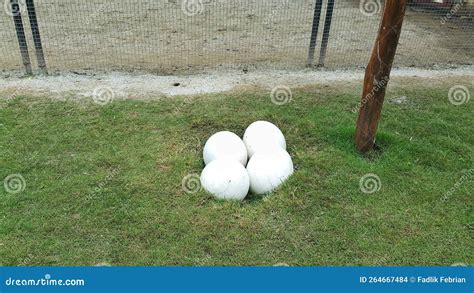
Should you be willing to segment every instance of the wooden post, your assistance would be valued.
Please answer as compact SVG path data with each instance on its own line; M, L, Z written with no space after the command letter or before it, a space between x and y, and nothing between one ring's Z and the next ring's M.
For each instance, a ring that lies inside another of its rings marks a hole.
M45 61L39 29L36 14L35 8L33 0L26 0L26 4L28 12L28 16L32 33L36 54L38 66L43 74L47 74L46 62Z
M366 70L363 88L363 93L361 101L359 114L356 127L355 142L358 150L363 153L367 153L373 149L383 103L393 61L396 51L401 31L407 0L386 0L383 14L377 38L368 64Z
M316 0L314 13L312 26L312 30L310 40L310 44L308 54L307 66L311 66L313 65L316 46L319 27L320 19L322 8L322 0Z

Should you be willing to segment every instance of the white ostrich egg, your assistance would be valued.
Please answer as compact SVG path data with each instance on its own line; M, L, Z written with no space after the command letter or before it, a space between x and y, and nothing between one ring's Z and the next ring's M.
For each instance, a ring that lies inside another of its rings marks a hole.
M286 143L285 138L283 134L278 127L271 123L266 121L258 121L251 124L246 130L244 134L243 140L248 152L248 157L251 158L255 153L259 152L263 152L273 148L276 146L280 147L286 151Z
M262 152L258 152L253 155L248 162L247 169L250 181L250 191L255 194L262 194L270 192L277 188L279 186L293 174L294 169L292 160L289 154L284 150L280 148L276 148Z
M244 167L247 162L247 150L243 142L240 137L233 133L228 131L223 131L215 134L210 137L207 141L204 147L203 154L203 158L206 165L213 161L217 159L232 159L240 162Z
M216 198L230 200L243 200L248 193L250 183L248 174L244 166L238 160L224 159L216 159L206 166L203 171L200 178L202 186L205 190L214 195Z

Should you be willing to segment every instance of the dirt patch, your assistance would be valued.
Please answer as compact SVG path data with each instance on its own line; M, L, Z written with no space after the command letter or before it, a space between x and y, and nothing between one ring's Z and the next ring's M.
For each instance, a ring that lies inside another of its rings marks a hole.
M67 2L56 0L43 0L36 3L37 12L47 64L51 72L68 70L101 72L122 71L139 71L158 74L194 73L207 69L300 69L305 67L313 16L314 0L244 0L238 1L206 0L199 14L191 15L184 13L181 0L165 1L144 0L137 3L131 0L96 1L76 0ZM413 11L409 8L395 63L396 66L431 66L435 64L472 64L474 49L471 27L464 29L453 23L442 24L438 14ZM328 68L363 67L367 62L379 24L380 14L368 15L361 13L358 0L336 1L326 63ZM0 12L0 68L6 71L22 69L12 18ZM33 63L35 63L32 40L25 16L24 21ZM318 53L324 18L322 16L317 51Z
M11 77L7 78L0 78L0 95L3 100L22 95L48 96L54 98L89 98L98 93L104 93L115 98L145 99L178 96L188 96L236 91L243 91L251 89L262 89L270 92L277 87L289 87L292 91L301 88L309 89L313 88L316 94L320 89L336 91L340 93L347 92L361 91L364 74L363 70L315 71L311 70L295 71L285 71L272 70L268 71L255 71L250 73L217 71L196 75L159 76L149 74L141 75L122 73L115 73L95 75L81 75L66 73L55 76L43 76L28 78ZM393 69L390 85L398 87L407 86L431 86L444 83L461 84L470 87L474 78L474 66L466 66L455 69L430 70L416 69Z

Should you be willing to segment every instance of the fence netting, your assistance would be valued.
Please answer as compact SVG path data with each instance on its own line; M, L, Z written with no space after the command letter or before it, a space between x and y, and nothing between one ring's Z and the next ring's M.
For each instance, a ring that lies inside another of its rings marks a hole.
M0 13L0 69L4 71L25 70L18 35L18 22L22 22L25 41L33 70L38 70L38 60L34 40L40 36L45 62L49 72L73 71L140 71L163 74L172 73L190 73L208 69L231 68L241 69L260 68L287 69L307 67L312 31L315 42L313 65L332 69L362 67L366 65L375 39L383 8L383 0L149 0L34 0L34 8L40 35L35 36L31 23L31 7L26 0L3 0L5 13ZM472 64L474 53L474 0L411 0L407 9L405 21L394 66L412 67L428 67L436 65L457 65ZM321 58L321 47L324 43L326 55ZM315 19L319 30L314 36ZM314 16L320 5L319 17Z

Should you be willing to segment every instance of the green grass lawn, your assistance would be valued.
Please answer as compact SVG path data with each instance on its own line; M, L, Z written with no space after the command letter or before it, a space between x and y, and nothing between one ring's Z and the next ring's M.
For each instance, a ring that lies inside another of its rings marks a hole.
M474 102L455 107L448 100L449 85L431 88L392 88L387 95L378 136L378 151L366 157L359 155L352 144L356 115L350 112L359 101L360 91L337 91L318 87L294 90L292 102L281 107L270 102L269 92L257 90L207 96L136 101L120 99L101 107L88 101L53 101L48 98L20 97L0 102L4 107L0 111L0 179L12 174L22 174L26 183L25 190L10 194L0 185L0 265L274 265L281 262L290 265L451 265L455 263L474 264L473 228L473 148ZM289 151L295 163L295 173L280 189L263 197L251 196L241 203L217 201L204 192L185 193L181 182L187 175L201 172L203 165L201 152L207 138L217 131L229 130L241 135L249 124L257 120L268 120L279 126L286 136ZM372 172L380 178L381 190L371 194L363 193L359 186L360 177ZM407 95L408 103L391 103L389 99Z

